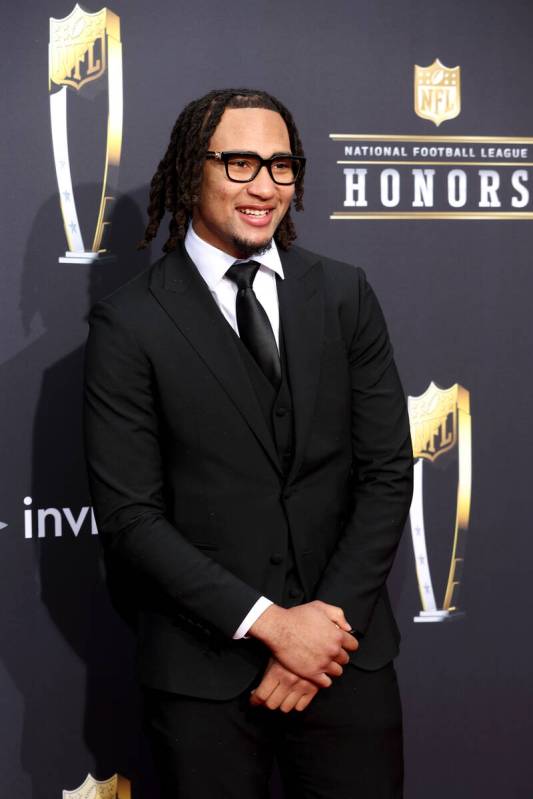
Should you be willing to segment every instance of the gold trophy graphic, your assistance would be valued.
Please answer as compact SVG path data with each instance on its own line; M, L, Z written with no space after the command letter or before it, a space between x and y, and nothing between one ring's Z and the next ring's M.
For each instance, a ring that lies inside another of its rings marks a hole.
M109 259L110 255L106 248L106 234L109 228L112 205L116 196L121 149L123 118L122 57L119 17L106 7L95 13L84 12L77 3L71 13L63 19L50 18L49 69L49 87L53 152L61 210L68 249L58 261L69 263L89 263ZM90 249L86 247L80 226L72 182L69 154L67 116L67 98L70 91L80 92L86 84L103 79L107 76L108 104L106 150L102 174L101 193L98 215Z
M418 616L414 617L414 622L441 622L464 615L459 606L459 594L464 564L465 544L469 523L471 499L471 430L470 399L468 390L457 384L442 390L432 381L423 395L407 397L415 463L413 499L410 510L410 522L417 578L422 607ZM424 517L424 483L423 479L425 464L431 464L455 449L457 453L458 467L455 524L451 540L449 568L442 602L437 604L430 566Z
M82 785L72 791L63 790L62 795L62 799L131 799L131 788L129 780L120 775L116 774L107 780L102 781L98 781L88 774Z

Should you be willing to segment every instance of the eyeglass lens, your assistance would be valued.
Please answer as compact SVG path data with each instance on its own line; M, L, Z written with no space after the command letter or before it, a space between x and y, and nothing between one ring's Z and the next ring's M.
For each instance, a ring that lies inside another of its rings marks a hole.
M236 155L227 159L227 172L230 179L238 181L248 181L255 178L260 168L261 162L257 157L246 155ZM270 172L274 182L282 184L290 184L294 182L298 175L300 165L298 161L290 157L281 156L272 159Z

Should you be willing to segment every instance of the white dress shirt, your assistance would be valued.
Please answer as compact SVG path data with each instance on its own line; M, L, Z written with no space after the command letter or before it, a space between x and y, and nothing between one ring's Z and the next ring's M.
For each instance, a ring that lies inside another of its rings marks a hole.
M232 264L246 261L251 259L238 259L206 242L197 235L190 222L184 243L186 251L209 288L221 312L237 334L239 334L236 316L236 305L237 285L224 275ZM262 256L253 256L253 260L260 264L253 283L253 290L268 316L279 349L279 308L276 281L276 273L283 280L284 274L278 251L273 240L268 250ZM252 607L233 635L234 639L245 638L250 628L263 612L273 603L263 595Z

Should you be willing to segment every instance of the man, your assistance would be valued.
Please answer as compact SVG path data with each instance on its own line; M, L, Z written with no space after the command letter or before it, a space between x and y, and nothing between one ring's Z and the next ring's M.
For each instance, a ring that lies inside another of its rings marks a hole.
M172 215L163 259L93 308L87 354L86 437L91 488L111 581L132 593L137 621L139 670L146 697L146 720L152 736L165 799L232 797L265 799L275 756L289 797L352 799L402 796L401 708L393 665L399 638L385 586L411 500L412 456L405 403L380 307L361 270L297 248L289 206L302 207L305 158L293 118L278 100L258 90L215 91L189 104L178 118L167 151L152 181L145 244L155 236L165 209Z

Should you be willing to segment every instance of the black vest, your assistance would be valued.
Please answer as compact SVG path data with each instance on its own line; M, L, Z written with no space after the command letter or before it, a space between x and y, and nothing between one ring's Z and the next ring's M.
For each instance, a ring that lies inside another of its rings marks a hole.
M262 371L255 360L237 335L238 348L277 450L285 478L288 476L293 457L293 443L294 431L292 398L288 378L287 362L282 332L280 327L281 383L277 391ZM285 578L283 597L283 606L289 607L301 604L307 600L297 571L289 523L287 518L287 531L288 539Z

